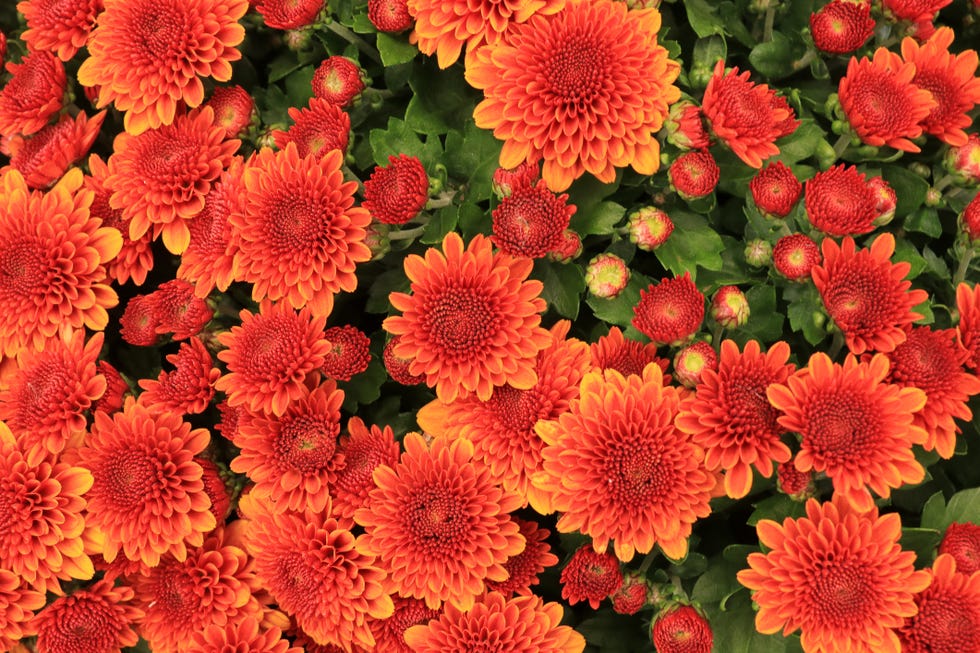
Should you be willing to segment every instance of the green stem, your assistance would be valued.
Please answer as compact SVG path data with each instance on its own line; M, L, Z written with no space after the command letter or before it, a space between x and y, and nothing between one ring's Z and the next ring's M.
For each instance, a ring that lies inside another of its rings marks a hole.
M850 145L851 143L851 135L846 131L840 135L834 146L835 159L839 160Z
M383 63L378 50L348 28L334 20L324 23L325 28L357 47L359 51L366 55L377 63L383 65Z
M766 9L764 28L762 42L768 42L772 40L776 9L774 3L770 3L770 6Z
M436 197L430 199L427 203L425 207L426 210L434 210L451 205L456 191L443 191Z
M644 576L658 555L658 550L655 548L646 555L637 571L640 576Z
M937 191L941 191L955 181L955 176L951 174L947 174L942 177L933 185L933 189Z
M794 71L799 71L807 67L817 56L817 51L814 49L809 49L801 58L793 62L792 67Z
M960 260L956 271L953 277L952 282L954 288L963 282L970 266L970 264L975 254L975 249L971 246L966 249Z
M388 237L389 241L404 240L414 239L415 238L423 233L426 225L423 225L410 229L392 231L388 233Z
M843 333L839 328L835 328L833 336L833 340L829 350L827 351L828 355L831 359L835 359L841 351L845 343L845 337Z

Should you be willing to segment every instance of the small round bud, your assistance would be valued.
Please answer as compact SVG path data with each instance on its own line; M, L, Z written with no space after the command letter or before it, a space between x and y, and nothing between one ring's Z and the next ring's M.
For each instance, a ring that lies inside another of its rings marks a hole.
M907 167L909 171L925 179L930 177L932 173L930 167L923 163L918 161L910 163Z
M284 40L288 49L295 51L301 51L307 49L312 40L312 30L307 27L287 30L284 35Z
M980 245L980 193L973 198L973 199L964 209L959 219L960 229L966 236L970 240L971 244Z
M635 574L625 574L621 587L611 596L614 611L620 614L633 615L648 605L650 592L650 585L645 577Z
M706 149L710 144L710 139L704 127L701 108L686 99L671 106L669 114L665 123L668 141L680 149L685 150Z
M644 207L630 214L629 219L629 239L639 248L645 251L653 251L665 242L674 230L674 225L667 213L654 207Z
M959 185L966 186L975 186L980 184L980 135L973 133L968 135L967 143L959 147L953 147L949 149L944 159L944 165L947 171L953 175Z
M583 249L581 238L576 232L570 229L565 229L562 233L559 245L548 253L547 257L551 260L562 263L567 263L576 258L582 253Z
M822 257L819 248L813 240L804 234L792 234L779 239L773 251L773 264L777 271L791 281L804 281L810 278L811 269L822 261Z
M314 73L311 84L314 96L328 101L339 106L345 106L353 102L361 93L365 87L360 67L351 59L341 56L331 56L321 62Z
M395 33L404 31L414 26L414 20L407 7L407 0L368 0L368 17L370 21L380 32Z
M721 326L729 329L743 326L748 320L750 313L749 303L745 295L738 287L730 285L718 289L712 299L710 313L713 319Z
M586 283L590 292L597 297L611 299L619 295L625 288L630 278L630 271L625 261L618 256L608 253L604 253L596 256L590 261L586 269L585 276Z
M815 491L812 471L802 472L795 467L794 460L777 464L777 483L779 491L798 501L802 502L814 495Z
M771 244L767 241L760 239L755 239L748 242L743 253L748 264L754 267L764 267L770 264L772 257L773 249Z
M927 191L924 203L926 207L937 207L941 205L943 196L942 191L931 186Z
M897 204L897 196L895 192L885 180L880 176L871 177L867 182L869 187L872 189L877 200L875 211L877 216L872 223L877 226L882 226L888 224L894 217Z
M750 191L754 201L759 210L765 217L774 218L785 218L792 210L798 201L803 190L803 185L795 176L790 168L781 162L777 162L767 166L758 172L749 184Z
M687 387L693 389L701 381L703 370L716 370L718 366L717 354L710 344L702 340L691 344L678 352L675 356L673 362L674 378Z
M686 153L675 159L668 169L668 176L671 185L684 200L692 200L707 196L714 191L720 178L720 170L711 154L706 150L699 150Z

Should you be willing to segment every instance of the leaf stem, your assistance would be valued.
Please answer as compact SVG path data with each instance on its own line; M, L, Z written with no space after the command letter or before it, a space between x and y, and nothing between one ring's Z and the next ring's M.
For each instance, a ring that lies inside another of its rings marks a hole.
M776 8L774 2L770 2L766 11L762 42L768 42L772 40L774 27Z
M348 28L335 20L331 20L323 25L327 29L357 47L359 51L366 55L377 63L383 65L381 57L378 50Z
M831 345L827 353L831 359L835 359L842 350L845 343L845 337L840 328L835 328Z
M956 272L954 274L952 281L954 288L964 281L966 275L969 269L971 262L975 254L975 248L971 246L966 248L964 253L960 259Z
M424 224L417 227L409 229L392 231L388 233L387 237L389 241L406 240L414 239L415 238L423 233L426 225Z
M846 131L840 135L834 145L835 160L839 160L850 145L851 143L851 135Z
M639 575L644 576L658 555L658 550L655 548L646 555L637 571Z

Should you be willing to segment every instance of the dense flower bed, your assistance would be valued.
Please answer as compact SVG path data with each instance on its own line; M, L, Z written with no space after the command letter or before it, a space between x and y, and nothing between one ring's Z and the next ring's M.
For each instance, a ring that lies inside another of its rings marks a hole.
M980 162L977 0L505 0L23 0L0 11L0 482L0 651L48 653L364 653L439 653L980 652L980 314Z

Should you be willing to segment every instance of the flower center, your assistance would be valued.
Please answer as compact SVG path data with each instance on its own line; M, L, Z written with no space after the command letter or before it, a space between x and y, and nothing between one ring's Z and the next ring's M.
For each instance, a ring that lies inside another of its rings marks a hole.
M448 288L433 300L431 310L419 320L434 342L442 348L449 357L471 358L477 353L481 352L493 336L497 333L499 317L496 308L484 294L470 288Z
M803 436L804 444L830 465L845 463L865 456L868 446L877 436L879 429L879 423L874 411L850 389L843 389L838 392L828 393L815 399L812 403L805 420L807 427Z
M281 460L292 468L304 473L313 473L331 466L336 450L336 437L340 426L332 423L320 416L312 415L300 415L294 418L285 420L275 443L275 449Z
M648 506L651 502L659 500L669 489L674 476L664 462L660 453L634 439L625 438L623 442L615 442L607 454L607 466L606 475L608 492L615 497L617 503L640 507Z
M277 252L293 254L297 251L308 251L318 240L323 229L324 211L322 207L315 204L301 194L284 194L271 198L265 208L266 215L270 216L268 235Z
M554 52L545 64L545 73L546 83L549 90L551 103L576 110L582 110L592 102L600 92L606 75L607 69L603 50L595 38L584 33L573 38L569 38Z
M139 3L131 18L130 33L134 34L131 43L137 48L137 52L149 62L173 61L181 51L184 41L187 37L182 20L183 14L174 3L162 3L158 1Z
M61 612L61 618L53 624L54 628L44 628L40 634L38 642L43 650L59 651L65 653L86 653L96 651L108 651L118 647L117 634L121 630L117 615L100 599L89 600L84 598L71 604L68 610Z
M462 502L450 491L445 488L434 486L422 489L411 498L406 511L406 516L416 544L422 548L431 552L448 553L455 553L458 545L467 533L468 520Z
M542 401L539 393L534 390L522 390L516 389L509 385L504 385L495 388L491 397L487 404L489 409L506 429L521 433L527 433L532 430L541 413Z
M145 500L156 492L158 478L162 472L160 461L147 455L144 451L129 449L118 451L104 466L101 480L105 483L106 492L112 505L124 508L130 508L141 505Z
M9 245L0 251L0 289L19 295L31 295L46 284L47 268L43 254L34 242L26 241L20 241Z
M824 554L824 560L817 560L813 564L817 567L811 571L809 605L816 620L827 627L838 628L845 625L873 619L877 612L874 607L878 604L876 588L878 583L873 582L871 571L862 561L850 559L839 559L832 551Z

